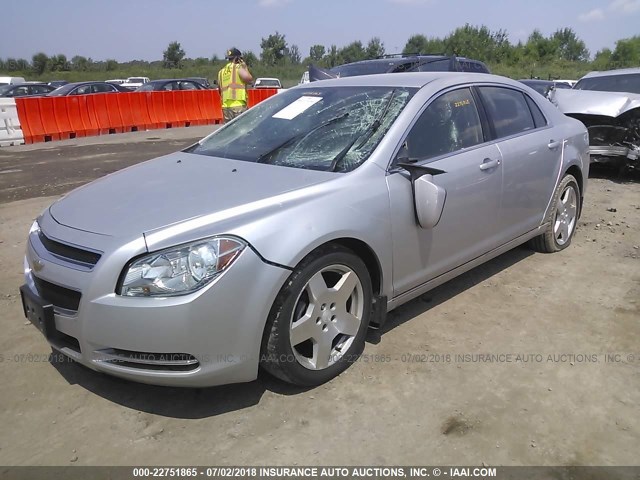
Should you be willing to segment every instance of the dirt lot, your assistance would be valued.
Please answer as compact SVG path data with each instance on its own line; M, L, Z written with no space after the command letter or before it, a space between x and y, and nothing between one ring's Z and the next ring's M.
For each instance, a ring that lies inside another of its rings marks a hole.
M590 180L584 212L572 247L560 254L542 255L520 247L394 311L381 337L371 333L363 359L334 381L313 390L294 389L266 376L250 384L193 390L153 387L117 380L71 363L54 364L46 360L50 350L40 333L23 318L18 290L22 280L22 257L30 221L58 196L38 196L58 194L108 170L101 153L137 151L140 159L178 148L183 140L150 149L145 138L126 147L55 145L55 156L40 148L0 150L0 262L4 274L0 279L0 426L0 465L136 465L358 464L639 465L640 421L640 183L633 179L621 180L605 172ZM51 175L75 158L77 166L53 181ZM5 174L25 176L7 178L2 172L21 169L19 165L30 165L29 170ZM27 194L21 188L27 183L34 185Z

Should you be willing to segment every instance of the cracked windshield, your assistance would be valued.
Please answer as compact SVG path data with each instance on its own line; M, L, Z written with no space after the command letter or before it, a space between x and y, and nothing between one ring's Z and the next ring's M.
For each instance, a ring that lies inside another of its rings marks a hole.
M258 105L187 151L193 153L290 167L341 172L347 172L356 168L366 160L414 93L414 89L385 87L343 87L335 88L296 89L281 93Z

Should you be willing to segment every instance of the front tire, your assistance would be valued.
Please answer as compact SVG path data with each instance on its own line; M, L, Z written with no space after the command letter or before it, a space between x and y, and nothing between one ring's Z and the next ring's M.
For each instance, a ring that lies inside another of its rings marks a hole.
M556 189L552 200L551 207L546 220L547 226L544 233L532 239L530 242L531 247L538 252L547 253L557 252L567 248L570 244L576 229L581 205L580 189L576 180L572 175L567 174L561 181Z
M354 362L364 349L365 337L371 314L372 290L370 275L364 262L350 250L336 245L330 245L310 254L296 268L280 291L271 310L265 330L261 355L261 366L271 374L289 383L302 386L316 386L334 378Z

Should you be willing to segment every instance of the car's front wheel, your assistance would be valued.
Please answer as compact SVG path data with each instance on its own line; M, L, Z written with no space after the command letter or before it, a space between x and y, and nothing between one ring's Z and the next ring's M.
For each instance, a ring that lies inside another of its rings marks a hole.
M261 355L261 365L266 371L287 382L303 386L319 385L338 375L354 362L363 349L366 332L370 317L372 298L372 288L369 273L363 261L351 251L339 246L327 246L313 253L304 259L291 275L281 290L271 310L265 332Z
M532 239L530 243L532 247L537 251L545 253L550 253L559 251L569 246L574 235L578 220L581 200L579 187L574 176L567 174L561 181L555 191L550 210L546 219L548 224L544 233Z

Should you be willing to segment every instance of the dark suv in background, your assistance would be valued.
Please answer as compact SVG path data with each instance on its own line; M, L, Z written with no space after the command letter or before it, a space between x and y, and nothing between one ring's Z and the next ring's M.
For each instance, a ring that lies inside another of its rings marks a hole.
M395 55L386 55L379 58L355 62L337 66L327 70L310 65L309 70L309 81L314 81L333 78L365 75L385 73L455 71L482 73L490 73L488 68L483 62L464 57L450 56L442 54L399 54Z

